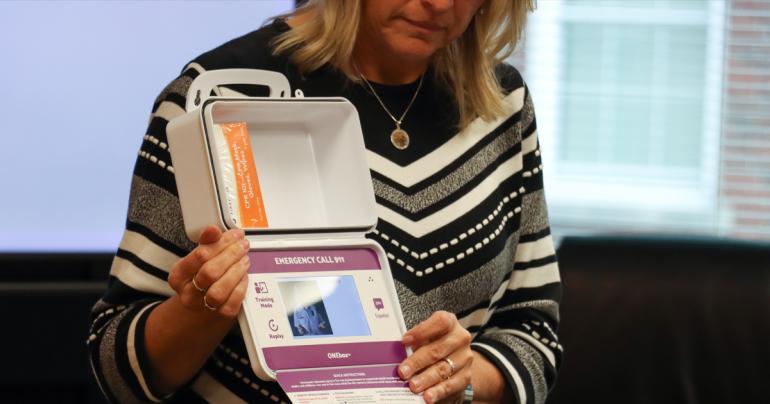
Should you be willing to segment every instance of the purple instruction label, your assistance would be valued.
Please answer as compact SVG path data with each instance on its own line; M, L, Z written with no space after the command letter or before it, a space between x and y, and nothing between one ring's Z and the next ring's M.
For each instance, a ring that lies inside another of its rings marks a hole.
M322 271L351 270L377 270L381 268L377 255L372 249L364 248L357 249L327 249L305 250L279 250L253 251L249 253L251 263L248 271L250 274L265 273L307 272Z
M391 341L389 342L375 342L332 344L301 346L271 347L262 349L268 366L274 370L313 368L323 368L341 366L371 365L399 363L406 358L406 349L400 341Z
M397 365L392 364L373 367L351 368L344 368L313 370L278 372L277 379L282 388L289 393L312 391L345 390L373 388L404 388L408 386L407 382L400 379L397 373Z

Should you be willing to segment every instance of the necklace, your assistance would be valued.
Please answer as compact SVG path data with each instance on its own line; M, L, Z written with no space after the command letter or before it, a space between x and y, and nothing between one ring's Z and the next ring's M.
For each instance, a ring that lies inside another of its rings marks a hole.
M363 75L354 63L354 67L361 78L382 107L395 124L396 128L391 132L390 139L393 146L400 150L406 149L410 143L410 139L409 135L405 130L401 128L404 118L414 102L421 88L424 76L424 74L420 76L418 86L409 103L402 114L398 119L390 112L371 84Z

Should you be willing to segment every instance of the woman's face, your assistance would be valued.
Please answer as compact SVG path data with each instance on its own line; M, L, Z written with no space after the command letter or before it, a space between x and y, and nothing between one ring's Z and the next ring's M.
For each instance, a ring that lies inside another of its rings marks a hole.
M474 15L485 0L362 0L362 16L359 38L364 46L375 47L379 51L386 52L402 59L415 60L427 60L438 50L458 37L465 31Z

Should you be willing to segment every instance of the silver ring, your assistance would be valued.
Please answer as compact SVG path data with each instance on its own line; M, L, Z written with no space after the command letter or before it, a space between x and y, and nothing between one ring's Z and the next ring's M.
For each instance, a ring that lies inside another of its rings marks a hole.
M192 279L192 283L195 289L199 291L200 292L205 293L206 291L206 289L202 288L201 287L197 285L195 278L194 276Z
M443 359L450 367L450 372L448 376L444 379L446 380L450 378L454 375L456 368L454 362L449 358L447 357Z
M205 308L211 311L216 311L217 309L217 308L208 304L206 297L206 295L204 295L203 298L203 304Z

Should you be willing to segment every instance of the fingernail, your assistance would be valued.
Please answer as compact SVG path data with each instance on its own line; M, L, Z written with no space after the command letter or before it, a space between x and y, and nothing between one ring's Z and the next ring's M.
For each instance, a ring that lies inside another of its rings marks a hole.
M245 231L241 229L237 229L237 230L236 234L237 238L244 238L245 236Z
M421 391L421 385L422 381L420 377L416 377L412 379L411 380L412 385L414 389L414 390L419 391L417 392Z
M409 366L407 365L401 365L399 369L403 379L408 379L411 375L411 370Z
M432 393L430 392L426 392L423 397L424 397L424 400L429 403L433 403L434 401L434 397Z
M411 345L414 341L414 337L410 335L405 335L402 340L402 344L407 346L411 346Z
M250 257L248 255L244 255L241 259L241 263L244 265L248 265L250 262Z
M248 240L244 239L243 241L242 239L242 245L244 249L244 250L248 251L250 247L250 242Z

